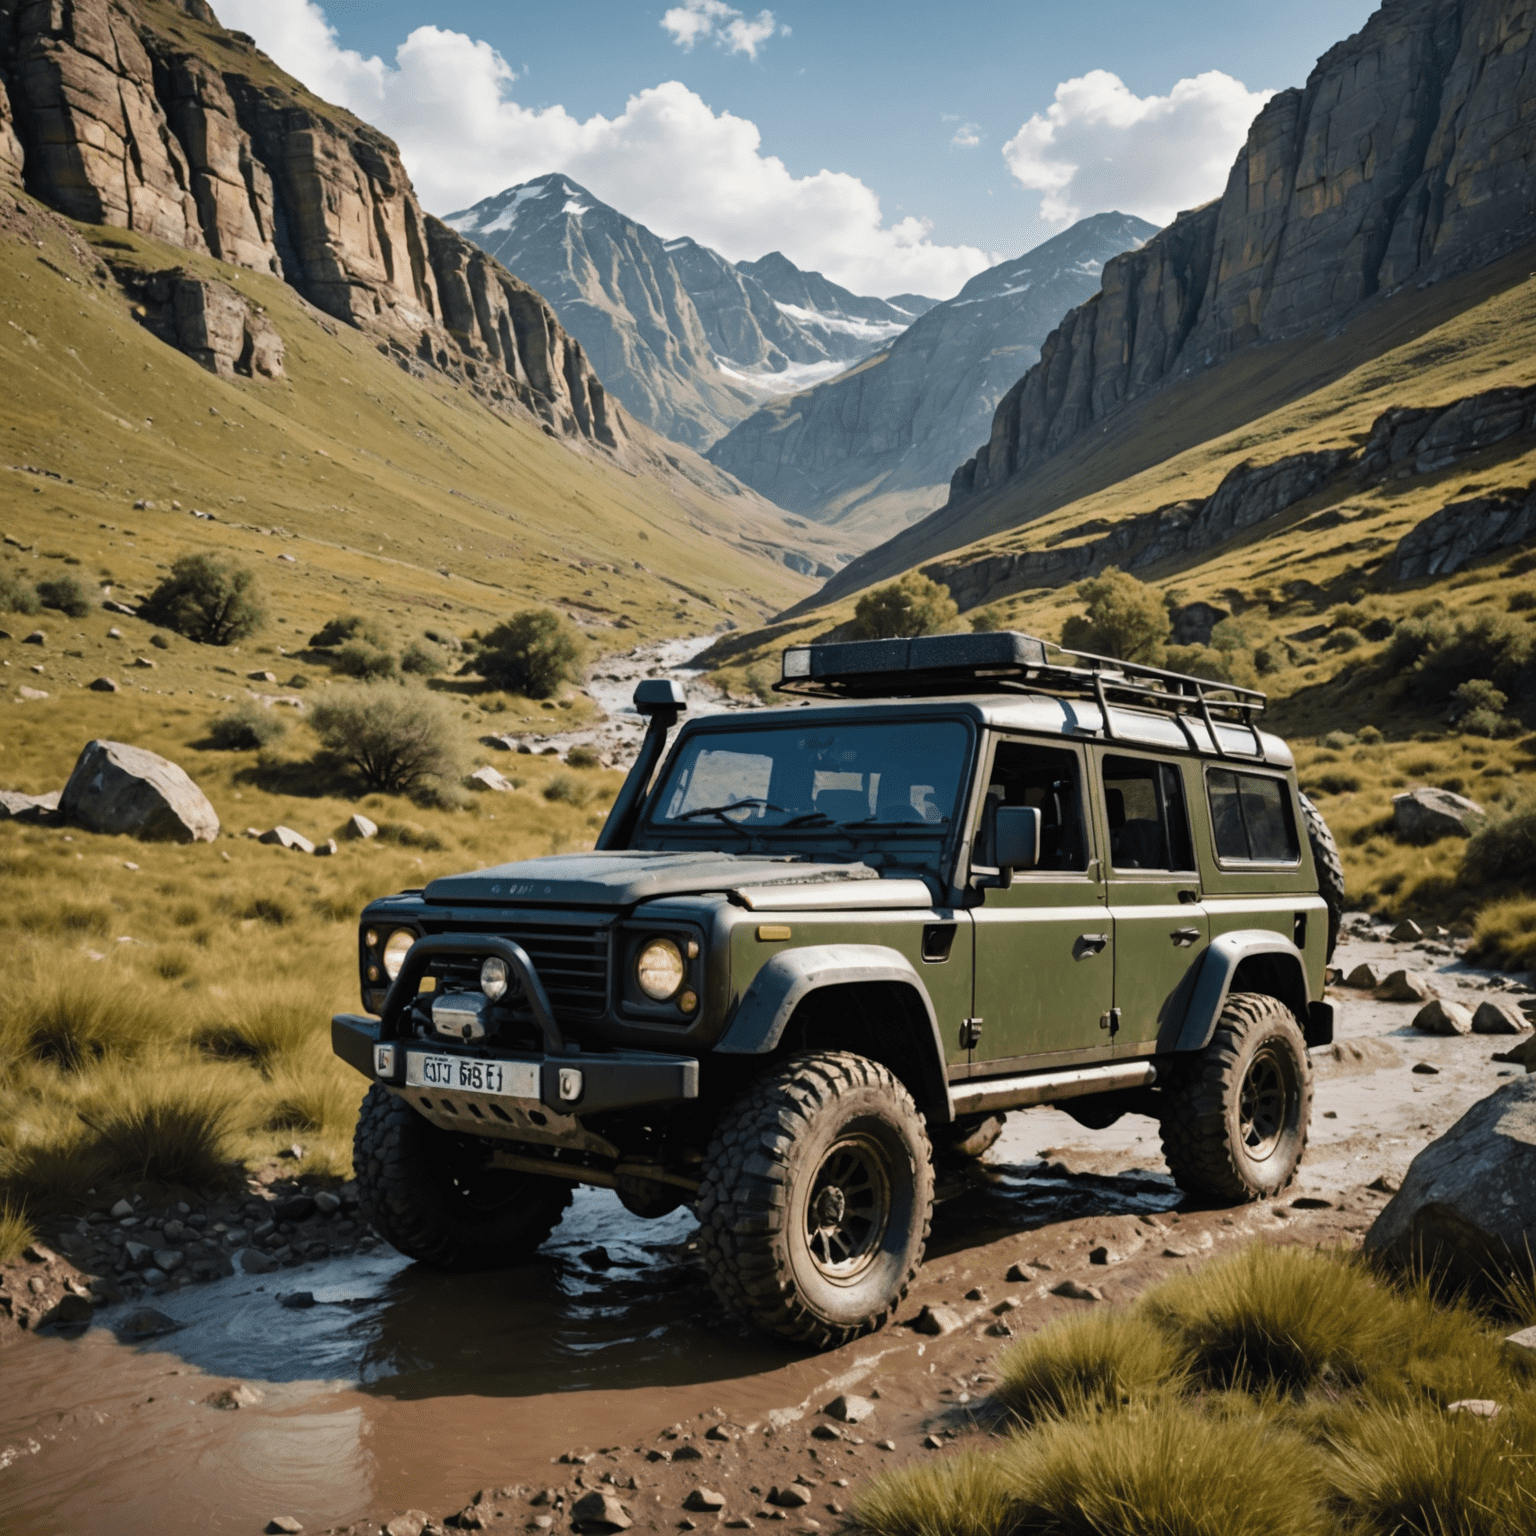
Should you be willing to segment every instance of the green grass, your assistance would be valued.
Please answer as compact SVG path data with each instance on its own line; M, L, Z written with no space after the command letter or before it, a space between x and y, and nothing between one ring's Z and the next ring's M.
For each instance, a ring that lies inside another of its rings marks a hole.
M876 1479L857 1505L856 1524L877 1536L1417 1536L1525 1536L1536 1527L1536 1383L1500 1347L1510 1322L1433 1294L1425 1283L1380 1276L1354 1257L1254 1246L1231 1259L1162 1285L1127 1308L1068 1319L1010 1347L1000 1363L998 1397L1019 1416L1000 1446L911 1465ZM1493 1400L1500 1410L1491 1421L1449 1408L1468 1399ZM1528 1289L1516 1285L1505 1300L1517 1321L1536 1308Z

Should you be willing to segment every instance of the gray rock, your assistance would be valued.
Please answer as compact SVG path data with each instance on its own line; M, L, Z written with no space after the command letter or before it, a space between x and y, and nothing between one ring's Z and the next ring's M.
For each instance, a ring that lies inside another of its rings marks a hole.
M877 1410L874 1402L864 1397L851 1394L841 1394L826 1405L822 1412L839 1422L857 1424L872 1416Z
M251 1275L264 1275L274 1272L278 1266L273 1258L257 1249L247 1248L237 1251L234 1257L241 1271Z
M1429 976L1400 968L1387 976L1377 990L1377 997L1383 1001L1406 1002L1426 1002L1438 996L1437 990Z
M726 1500L723 1494L700 1485L691 1490L683 1501L683 1508L691 1511L708 1512L719 1511L725 1507Z
M1381 984L1387 974L1384 966L1374 962L1362 962L1353 968L1346 977L1344 984L1352 988L1364 990L1373 990Z
M431 1523L430 1516L425 1512L417 1510L409 1510L393 1518L384 1525L385 1536L421 1536L426 1527Z
M310 854L315 853L315 844L295 831L283 825L279 825L261 834L257 840L263 844L280 846L286 850Z
M204 794L179 766L145 749L111 741L93 740L84 748L63 791L58 809L64 820L96 832L134 835L142 840L186 843L215 840L220 830L219 818Z
M1435 997L1417 1012L1412 1022L1414 1029L1427 1034L1445 1036L1459 1036L1471 1033L1473 1020L1471 1012L1460 1004Z
M1497 1035L1520 1035L1530 1031L1533 1027L1520 1009L1509 998L1484 999L1477 1008L1472 1018L1472 1029L1475 1033Z
M1034 1271L1021 1263L1013 1263L1007 1271L1005 1277L1007 1281L1017 1283L1028 1283L1033 1281L1035 1277Z
M1495 1052L1492 1059L1499 1062L1505 1062L1524 1067L1527 1073L1536 1073L1536 1036L1533 1036L1503 1052Z
M964 1318L955 1308L942 1304L924 1306L912 1326L916 1332L932 1336L940 1336L954 1331L964 1326Z
M367 840L377 836L378 827L371 819L360 813L353 813L341 830L341 835L348 840Z
M336 839L328 838L315 846L314 851L315 856L322 857L328 857L336 855L339 851Z
M1415 1156L1399 1191L1377 1217L1365 1240L1365 1251L1400 1265L1442 1269L1453 1282L1473 1282L1508 1274L1515 1256L1536 1249L1536 1077L1512 1079L1478 1102L1446 1133Z
M40 701L47 700L50 696L46 690L36 689L26 685L19 685L18 690L18 698L23 701ZM33 671L41 671L41 668L34 668Z
M12 819L25 822L47 821L56 814L61 796L59 791L53 791L43 795L29 795L11 791L0 791L0 822Z
M1422 844L1448 836L1470 837L1473 830L1471 820L1484 814L1481 804L1445 789L1421 786L1394 796L1392 801L1394 833L1400 840Z
M1536 531L1536 489L1525 495L1501 493L1450 503L1421 521L1400 540L1386 562L1387 578L1393 584L1431 576L1446 577L1483 557L1528 540Z
M274 685L277 681L276 674L269 670L258 670L247 673L247 679Z
M133 1240L125 1242L123 1249L124 1256L129 1266L135 1269L143 1269L153 1261L153 1250L149 1245Z
M341 1208L341 1198L331 1191L325 1190L316 1192L313 1197L315 1209L326 1216L333 1215Z
M115 1219L120 1219L132 1216L134 1212L134 1206L125 1198L120 1198L111 1208L109 1214Z
M1051 1293L1065 1298L1094 1301L1100 1301L1104 1299L1102 1291L1097 1286L1081 1284L1071 1279L1066 1279L1051 1288Z
M155 1265L167 1274L171 1274L182 1267L185 1262L185 1254L182 1250L166 1249L157 1249L153 1256Z
M103 675L96 678L86 686L92 691L114 693L120 691L120 686L113 678Z
M1501 1411L1501 1405L1495 1401L1487 1399L1465 1399L1447 1404L1446 1412L1452 1414L1465 1414L1472 1417L1487 1419L1496 1418Z
M141 1278L146 1286L153 1290L158 1291L164 1288L169 1282L169 1276L156 1266L151 1265L141 1271Z
M186 1325L181 1322L151 1307L142 1307L113 1324L113 1330L121 1340L130 1341L154 1337L177 1331Z
M479 790L503 793L511 792L515 786L493 767L483 766L467 776L466 783L468 787Z
M633 1519L614 1494L600 1490L593 1490L577 1500L571 1509L570 1517L573 1526L601 1530L624 1530L634 1524Z
M766 1501L770 1504L782 1508L803 1508L810 1503L810 1492L799 1484L792 1483L787 1485L771 1487Z
M21 643L40 646L45 646L47 642L47 637L45 632L39 629L31 632L23 638Z
M1416 942L1424 938L1425 934L1423 929L1411 919L1403 919L1390 932L1389 937L1393 942L1408 943Z
M264 1529L268 1536L300 1536L304 1529L302 1525L295 1517L287 1515L279 1515L271 1518Z
M1505 1350L1515 1361L1529 1369L1536 1369L1536 1327L1525 1329L1506 1337L1504 1342Z
M42 1324L60 1329L72 1329L87 1326L92 1319L93 1307L88 1297L67 1292L42 1319Z

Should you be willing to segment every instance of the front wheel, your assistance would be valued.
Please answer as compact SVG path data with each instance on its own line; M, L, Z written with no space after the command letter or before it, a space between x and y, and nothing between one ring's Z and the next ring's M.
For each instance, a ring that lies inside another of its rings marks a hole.
M807 1052L770 1069L729 1108L707 1155L698 1203L702 1254L712 1286L728 1308L771 1334L821 1348L833 1347L884 1325L904 1297L925 1249L933 1202L932 1157L924 1123L906 1089L883 1065L847 1052Z
M527 1261L552 1232L572 1198L572 1186L562 1180L488 1167L492 1147L480 1138L448 1132L430 1124L406 1102L376 1083L364 1098L354 1139L354 1163L362 1216L379 1236L406 1256L441 1269L499 1268Z
M1256 993L1232 993L1225 1004L1211 1040L1203 1052L1175 1061L1162 1089L1160 1110L1162 1150L1180 1188L1227 1203L1249 1202L1278 1195L1292 1181L1306 1144L1312 1103L1312 1076L1302 1031L1293 1013L1276 998Z

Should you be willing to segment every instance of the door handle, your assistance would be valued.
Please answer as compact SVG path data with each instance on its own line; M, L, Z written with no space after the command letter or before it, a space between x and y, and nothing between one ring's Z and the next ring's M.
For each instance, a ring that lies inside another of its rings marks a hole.
M1073 958L1078 960L1096 955L1107 947L1109 939L1107 934L1084 933L1079 935L1073 946Z
M1173 944L1177 947L1188 947L1197 942L1201 936L1201 930L1196 927L1186 927L1173 930L1170 935Z

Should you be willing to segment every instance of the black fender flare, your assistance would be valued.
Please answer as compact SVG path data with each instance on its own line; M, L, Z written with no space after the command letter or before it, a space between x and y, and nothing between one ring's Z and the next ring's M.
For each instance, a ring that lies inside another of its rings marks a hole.
M1178 1033L1168 1048L1176 1052L1200 1051L1209 1043L1240 967L1246 961L1263 958L1271 980L1270 990L1293 1011L1303 1027L1308 1047L1332 1042L1332 1011L1328 1004L1316 1002L1310 997L1304 956L1294 944L1273 929L1234 930L1216 937L1205 950Z
M936 1014L929 994L912 963L897 950L883 945L836 943L781 951L766 962L750 983L714 1052L723 1055L761 1055L775 1050L797 1008L811 993L833 986L893 984L907 990L920 1009L932 1041L932 1052L921 1075L925 1091L920 1106L932 1121L945 1124L954 1117L945 1070L945 1054Z

